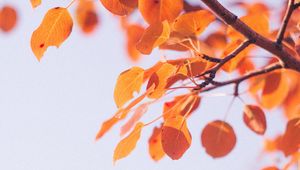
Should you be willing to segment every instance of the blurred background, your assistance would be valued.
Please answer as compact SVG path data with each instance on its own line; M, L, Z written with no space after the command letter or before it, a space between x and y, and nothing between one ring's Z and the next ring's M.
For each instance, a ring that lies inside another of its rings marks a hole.
M10 5L16 9L18 17L17 25L10 33L0 32L0 169L7 170L142 170L164 170L169 169L176 170L187 169L194 170L198 169L209 170L254 170L266 165L271 165L281 160L262 152L264 141L267 137L272 137L279 132L283 131L285 126L281 114L275 110L267 112L268 130L264 137L257 136L242 123L242 103L237 99L231 108L226 120L231 123L236 132L238 140L235 149L226 157L219 159L213 159L206 154L200 143L200 133L207 122L217 119L223 119L232 96L218 97L206 96L202 101L200 108L187 122L193 137L192 146L180 160L174 161L165 156L158 164L152 160L148 153L148 139L152 131L152 127L144 128L141 139L132 154L113 165L112 159L114 148L121 138L119 136L119 126L115 127L99 141L95 142L95 136L102 122L111 116L116 110L113 98L113 90L119 73L135 65L146 68L154 64L162 54L157 49L149 56L144 56L139 62L132 62L127 56L125 45L124 31L121 29L119 20L102 7L98 0L96 7L99 17L99 24L94 32L86 36L75 21L72 33L59 49L53 47L49 47L40 63L34 56L30 47L30 40L32 32L37 28L48 9L58 6L66 7L71 1L52 0L48 1L44 0L38 8L33 10L29 0L0 0L0 8L5 5ZM142 120L148 122L149 118L161 113L162 102L151 108ZM276 1L267 1L273 9L280 9L285 1ZM76 2L70 9L73 18L75 18L74 12L77 6ZM231 86L214 92L231 92ZM233 9L240 17L243 12ZM245 101L254 102L249 98L245 97ZM225 5L230 1L221 0ZM272 27L279 26L273 23ZM194 3L201 3L195 0Z

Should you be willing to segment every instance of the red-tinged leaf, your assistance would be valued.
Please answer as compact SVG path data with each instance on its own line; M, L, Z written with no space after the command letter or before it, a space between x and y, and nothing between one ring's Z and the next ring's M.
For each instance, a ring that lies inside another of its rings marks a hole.
M270 73L266 76L265 83L262 94L261 101L262 106L268 109L271 109L282 104L288 94L289 88L289 81L287 76L285 76L283 71L279 70L280 71L275 71Z
M299 151L300 145L300 118L296 118L289 121L288 120L287 126L285 132L280 141L278 146L281 151L287 156L291 155L298 151Z
M126 0L128 1L122 0L100 0L100 1L106 9L110 11L111 13L122 16L130 14L134 9L135 7L132 5L137 4L137 0Z
M9 6L3 6L2 9L0 7L0 30L4 31L5 32L10 32L15 26L17 22L18 17L17 12L13 7Z
M120 118L118 118L115 114L114 116L107 120L102 124L100 129L97 134L95 139L98 140L103 137L103 135L107 133L115 124L119 122Z
M271 167L266 167L260 170L280 170L280 169L274 166L269 166Z
M200 11L195 11L186 13L180 16L175 20L173 24L173 28L175 31L187 36L194 35L198 35L202 33L209 24L215 20L215 16L210 12L206 10L198 10Z
M148 147L149 153L151 157L154 161L158 161L162 159L165 155L165 153L162 146L161 140L161 136L162 126L160 128L156 127L154 128L151 136L148 141Z
M150 24L151 24L159 22L166 20L169 22L171 22L179 15L183 8L183 0L139 0L138 7L144 19Z
M30 0L31 2L32 7L34 8L38 7L41 3L43 1L39 0Z
M99 22L99 18L96 12L96 10L94 6L95 1L84 0L80 0L76 10L76 17L78 24L83 32L88 34L93 32L97 26Z
M72 30L73 25L73 21L70 15L70 14L66 8L58 7L49 10L44 17L42 22L38 28L33 32L31 39L31 47L37 59L40 60L49 46L55 46L58 48L69 36Z
M153 92L148 95L149 98L155 99L159 98L164 95L166 90L165 87L166 87L168 78L174 75L177 69L176 67L170 64L166 63L165 63L154 73L153 73L151 77L147 86L149 87L153 84L155 84L155 88Z
M145 31L142 37L138 43L137 43L136 47L142 54L146 54L146 55L150 54L155 47L157 47L162 44L169 38L170 34L170 27L168 22L166 21L161 22L155 23L149 26Z
M145 30L142 26L135 24L131 24L133 25L128 25L126 29L127 37L127 52L131 60L136 61L140 59L141 53L137 50L136 46L139 41L141 38Z
M236 143L236 137L235 133L233 129L229 124L225 122L220 120L217 120L210 123L204 128L202 132L201 137L202 144L208 154L214 158L217 158L225 156L230 153L233 149Z
M140 137L141 131L144 126L144 124L140 122L140 123L137 124L132 132L126 137L120 141L115 149L113 158L114 162L123 158L129 155L135 148L138 141Z
M227 44L227 39L226 35L222 32L216 32L211 34L205 39L205 43L209 46L217 50L220 50L225 48Z
M184 117L180 115L176 115L176 116L168 118L165 122L162 128L162 139L161 139L164 152L168 155L171 159L176 160L180 159L186 151L190 146L191 144L192 138L188 129L185 118Z
M150 78L153 74L154 73L158 71L164 63L159 61L160 62L158 62L153 66L148 69L145 70L144 78L144 82L145 81ZM148 89L150 87L152 87L150 86L148 87L146 88Z
M146 103L142 104L138 107L136 109L133 115L128 121L128 122L121 127L121 131L120 135L122 136L128 132L135 124L135 123L139 121L143 115L147 112L149 103Z
M265 114L262 109L258 106L252 105L246 105L244 108L244 112L243 117L244 123L254 132L260 135L263 135L265 132L267 127Z
M144 69L137 67L132 67L132 68L121 73L118 78L115 88L114 93L114 99L116 104L118 108L122 107L123 105L134 97L133 94L135 92L139 92L143 82L144 73Z

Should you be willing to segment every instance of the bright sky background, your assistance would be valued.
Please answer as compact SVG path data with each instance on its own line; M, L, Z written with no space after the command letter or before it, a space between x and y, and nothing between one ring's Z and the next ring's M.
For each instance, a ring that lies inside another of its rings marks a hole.
M0 7L4 4L10 4L17 8L19 15L19 21L15 30L7 35L0 32L0 158L0 169L7 170L155 170L176 170L187 169L194 170L198 169L207 170L253 170L273 162L272 158L267 155L262 158L261 150L263 145L263 138L256 135L248 130L242 122L242 106L240 101L236 100L226 120L232 124L236 132L238 140L236 147L227 157L215 160L206 154L200 143L200 132L207 122L217 119L222 119L232 97L208 97L202 102L201 107L191 118L188 122L193 138L193 144L180 161L173 161L166 157L158 163L153 162L149 157L147 143L152 127L145 128L137 147L130 156L118 162L113 167L112 158L114 148L120 139L119 135L118 126L111 131L98 142L93 141L101 123L108 118L117 110L113 100L113 90L118 74L134 64L128 60L125 53L123 34L120 30L118 20L102 8L99 2L98 7L101 14L101 25L95 33L90 36L83 35L76 24L71 35L60 49L49 48L41 62L37 61L32 52L29 44L32 31L38 26L45 13L49 8L57 6L66 6L70 1L53 0L49 1L44 0L42 6L33 10L28 0L0 0ZM280 117L275 111L267 115L272 130L268 130L266 136L272 136L276 130L284 128L283 124L278 124ZM146 67L153 64L159 59L159 55L156 51L153 55L144 57L141 62L135 64ZM161 104L148 111L150 117L160 114ZM272 2L275 8L281 1ZM144 121L148 122L150 118L146 116ZM75 8L71 6L70 10L74 12Z

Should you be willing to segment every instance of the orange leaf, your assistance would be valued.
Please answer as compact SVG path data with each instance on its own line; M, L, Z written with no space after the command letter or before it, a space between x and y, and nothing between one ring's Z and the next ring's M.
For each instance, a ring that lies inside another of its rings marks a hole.
M170 34L170 27L168 22L166 21L161 22L155 23L149 26L145 31L142 37L138 43L137 42L136 48L143 54L150 54L155 47L157 47L162 44L169 38Z
M260 170L278 170L280 169L274 166L269 166L271 167L266 167Z
M157 72L153 73L152 76L151 76L147 86L148 87L152 86L152 84L155 84L155 88L153 92L148 95L149 98L153 98L155 99L159 98L164 95L164 94L166 90L165 88L167 84L167 79L175 74L175 73L177 69L176 67L170 64L166 63L164 63Z
M83 32L86 33L90 33L94 31L99 22L98 16L95 10L94 3L94 1L82 0L80 0L76 10L76 17L78 24Z
M13 7L9 6L5 6L1 9L0 10L0 29L5 32L8 32L12 30L15 26L17 22L17 13L15 9Z
M114 93L114 99L116 104L118 108L122 107L123 105L131 99L133 98L133 93L136 92L140 93L139 92L143 82L144 71L142 68L136 67L132 67L132 68L121 73L118 78L115 88Z
M240 18L243 22L255 31L264 36L268 36L270 28L269 27L269 21L267 16L263 14L255 12L257 13L254 14L252 13ZM229 25L227 32L227 34L232 41L234 41L238 39L245 39L245 37L240 33L230 26Z
M300 118L296 118L291 120L287 123L287 125L286 130L279 143L279 149L287 156L291 155L298 151L300 147Z
M130 59L134 60L132 61L137 61L139 58L141 54L137 49L136 46L138 42L141 38L145 30L142 26L135 24L131 24L133 25L129 25L126 30L127 32L127 52L129 55Z
M32 7L34 8L38 7L41 3L41 0L30 0L31 2Z
M128 132L134 125L136 122L140 120L143 115L147 112L149 103L144 103L137 107L132 117L121 127L121 131L120 135L122 136Z
M266 123L265 113L263 111L259 106L251 105L245 105L244 110L243 119L246 125L254 132L260 135L263 135L265 132L267 126Z
M121 119L117 117L118 111L117 114L116 114L112 117L104 122L101 126L101 128L98 132L95 139L97 140L103 137L103 135L115 125L119 120Z
M220 120L216 120L208 124L203 130L201 135L201 139L203 147L205 148L207 153L214 158L217 158L222 157L230 153L234 147L236 143L236 137L235 133L233 129L229 124L225 122Z
M137 5L137 1L139 0L128 0L128 2L124 0L100 0L104 7L112 13L118 15L122 16L130 14L134 9L136 7L132 6L135 2Z
M59 7L55 7L57 8L50 9L46 14L41 24L33 33L31 39L31 47L34 53L38 60L40 60L45 52L49 46L54 46L59 47L69 36L72 30L73 24L72 18L71 17L67 9L65 8Z
M179 15L183 8L183 0L139 0L138 6L141 13L144 19L150 24L151 24L167 20L170 22L171 22Z
M286 75L285 77L283 73L280 69L279 71L275 71L270 73L266 76L265 83L262 94L261 100L262 106L268 109L274 108L275 107L283 103L284 100L288 94L289 88L288 78Z
M180 115L176 115L176 116L171 117L166 120L162 128L162 137L161 142L162 140L162 146L164 151L171 159L176 160L180 159L185 152L190 147L192 138L188 129L185 118L184 117Z
M140 123L137 124L132 132L126 137L120 141L115 149L113 158L114 162L127 156L131 153L136 146L138 140L139 140L142 128L144 127L144 124L140 122Z
M148 141L149 146L148 147L149 153L151 157L154 161L158 161L160 160L164 157L165 153L162 146L161 139L161 135L162 127L155 127L153 130L152 134Z
M188 36L191 35L198 35L202 33L209 24L215 20L215 16L210 12L206 10L197 10L199 11L189 12L184 14L178 17L174 22L173 26L174 30L178 32Z

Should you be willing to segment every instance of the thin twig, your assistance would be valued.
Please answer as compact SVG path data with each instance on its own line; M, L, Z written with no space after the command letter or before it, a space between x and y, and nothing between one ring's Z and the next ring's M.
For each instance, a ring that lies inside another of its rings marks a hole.
M292 15L295 8L294 9L294 4L295 0L289 0L288 2L288 6L283 20L282 24L278 33L276 43L279 45L283 44L282 43L283 37L284 39L284 34L285 34L287 26Z

